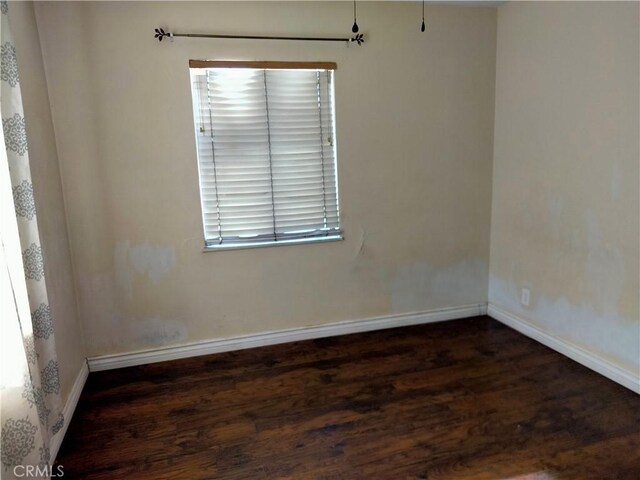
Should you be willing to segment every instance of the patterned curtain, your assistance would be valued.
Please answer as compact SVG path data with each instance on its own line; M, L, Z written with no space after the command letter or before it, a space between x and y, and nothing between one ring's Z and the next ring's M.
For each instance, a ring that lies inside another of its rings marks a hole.
M0 478L25 478L25 466L40 467L40 472L50 464L49 446L52 438L64 425L61 405L59 373L53 330L53 321L48 303L43 261L34 201L24 117L15 48L9 28L8 6L5 0L0 5L0 101L5 155L0 155L0 167L6 193L0 199L4 212L7 203L11 203L8 183L10 179L15 215L3 213L1 229L2 249L0 253L0 285L6 294L2 312L0 341L2 368L0 389L1 401L1 443L0 452L2 467ZM20 250L22 254L22 269L20 265Z

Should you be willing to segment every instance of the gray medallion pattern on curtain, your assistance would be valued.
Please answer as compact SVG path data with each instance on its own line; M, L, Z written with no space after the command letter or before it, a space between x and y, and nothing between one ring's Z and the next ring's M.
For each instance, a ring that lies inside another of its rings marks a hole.
M14 87L18 82L18 71L16 51L15 46L10 43L0 45L1 80L8 82L11 87Z
M37 409L39 419L41 423L46 422L47 417L50 412L45 406L43 389L32 384L30 376L27 374L24 379L24 388L22 396L32 408L34 405Z
M4 141L12 186L15 210L22 251L24 274L31 311L31 318L22 318L18 315L20 325L16 332L21 332L23 347L21 358L16 358L12 369L23 369L24 381L21 385L1 385L2 396L1 446L2 478L15 478L13 467L17 465L45 466L49 464L51 439L64 425L60 392L60 377L54 335L54 321L48 302L43 253L41 248L29 161L25 120L23 112L16 49L9 28L9 9L5 0L0 1L0 101Z
M37 358L37 353L35 350L35 345L33 336L27 337L24 341L24 346L25 350L26 358L29 364L36 364Z
M48 339L53 333L53 327L51 314L49 305L41 303L36 310L31 313L33 329L33 333L36 338Z
M36 213L35 208L35 204L33 196L33 188L31 183L26 180L24 180L20 185L13 187L14 202L17 215L27 218L28 220L32 220Z
M22 253L25 273L25 278L39 281L44 278L44 266L41 247L35 243L33 243Z
M58 362L54 360L50 360L41 372L41 380L42 388L46 394L53 393L59 394L60 390L59 369Z
M17 465L35 449L35 443L38 427L32 424L28 417L23 419L9 419L4 422L2 429L2 437L1 446L2 450L1 457L3 465Z
M21 156L25 154L28 149L27 144L25 122L24 117L16 112L12 117L2 119L4 135L5 137L5 145L8 151L12 151Z

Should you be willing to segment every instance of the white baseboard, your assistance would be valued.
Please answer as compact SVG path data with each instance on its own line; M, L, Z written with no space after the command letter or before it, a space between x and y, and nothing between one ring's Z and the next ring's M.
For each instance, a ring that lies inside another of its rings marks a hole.
M88 358L89 370L93 372L165 361L210 354L312 339L414 325L478 316L486 314L486 304L482 303L404 314L393 315L313 326L287 329L229 338L218 339L177 346L172 346L142 351L92 357Z
M51 465L55 460L75 410L81 394L89 374L89 369L87 364L83 363L70 392L63 410L64 422L62 429L55 434L51 439L50 448Z
M631 390L640 394L640 379L636 373L622 368L574 344L545 332L526 320L490 303L488 307L488 315L498 321L537 341L558 352Z

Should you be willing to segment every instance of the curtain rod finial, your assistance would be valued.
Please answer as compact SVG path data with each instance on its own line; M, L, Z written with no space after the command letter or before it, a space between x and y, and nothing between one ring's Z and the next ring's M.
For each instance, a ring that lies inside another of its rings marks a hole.
M350 42L356 42L360 47L364 42L364 36L362 33L358 33L350 39Z
M163 38L167 37L171 38L172 41L173 39L173 35L171 32L167 32L162 28L156 28L154 38L158 39L159 42L162 42Z

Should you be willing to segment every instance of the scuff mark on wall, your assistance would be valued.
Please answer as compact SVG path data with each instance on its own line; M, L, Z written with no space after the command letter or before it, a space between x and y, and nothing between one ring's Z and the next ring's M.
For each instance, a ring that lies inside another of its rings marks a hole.
M488 274L488 264L484 261L478 259L459 262L446 268L442 267L437 268L427 263L419 262L398 270L391 282L391 300L393 312L405 312L477 303L486 301L487 289L486 279Z
M147 319L130 322L129 333L133 344L137 346L148 347L148 348L169 345L173 345L180 342L184 342L188 337L187 330L184 324L175 320L156 318Z
M490 274L489 302L525 319L547 332L595 353L618 364L631 371L638 372L640 355L640 323L637 319L625 318L615 313L600 313L589 304L575 305L563 296L552 298L545 295L537 295L532 288L531 303L529 310L522 306L519 300L519 285Z
M114 249L114 271L116 288L118 293L121 298L129 302L133 300L133 272L129 264L129 260L128 255L130 246L128 241L123 242L118 242Z
M619 302L623 292L625 275L625 262L623 253L617 248L608 243L603 242L603 235L596 217L592 210L588 210L585 216L588 249L586 267L586 274L588 282L590 303L604 314L613 316L617 315Z
M129 258L136 272L140 274L146 274L152 282L158 283L163 276L172 270L176 262L175 249L173 246L156 246L146 243L142 245L131 247L129 254Z
M114 346L120 346L123 342L122 316L118 310L114 284L114 277L110 274L101 274L88 277L81 277L78 282L80 315L86 320L91 320L85 322L85 341L98 351L112 351Z
M87 339L96 351L110 351L125 348L149 348L178 343L188 338L186 326L179 321L154 317L138 320L131 310L130 304L136 295L136 280L148 280L157 285L174 267L176 262L175 250L173 246L159 246L146 243L132 247L129 240L118 242L114 248L113 261L113 273L95 274L81 283L81 298L92 298L101 300L99 305L83 305L83 312L98 312L93 314L94 321L87 323Z
M121 241L116 244L114 251L114 268L117 290L121 298L131 301L133 297L133 285L135 274L143 275L156 284L168 273L173 269L176 263L175 247L154 245L147 243L131 247L130 241Z
M177 320L158 317L137 320L135 315L128 314L120 308L116 293L118 280L114 275L106 273L83 278L79 285L82 300L88 298L94 299L91 305L80 303L80 311L82 315L92 315L92 321L86 323L85 334L96 354L156 347L180 343L189 339L188 331L184 323ZM121 259L123 247L116 256ZM120 279L125 276L121 272Z

